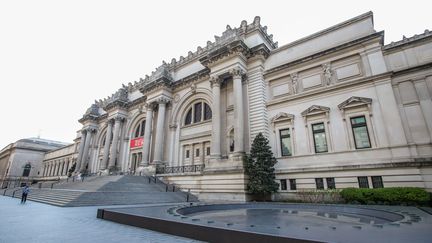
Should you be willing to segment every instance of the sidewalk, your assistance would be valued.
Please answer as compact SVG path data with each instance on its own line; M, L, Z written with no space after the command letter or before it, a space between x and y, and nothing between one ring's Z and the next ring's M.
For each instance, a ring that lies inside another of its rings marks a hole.
M124 242L138 242L142 243L147 242L156 242L160 243L171 242L199 242L193 240L169 235L134 227L115 223L96 218L97 207L84 207L62 208L29 201L22 206L19 199L0 196L0 243L10 243L14 242L31 243L58 243L77 242L82 243L89 242L93 243Z

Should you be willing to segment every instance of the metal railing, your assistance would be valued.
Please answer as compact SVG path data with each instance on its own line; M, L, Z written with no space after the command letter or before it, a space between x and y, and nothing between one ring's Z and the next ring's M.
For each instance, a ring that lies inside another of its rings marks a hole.
M187 173L202 172L204 169L205 165L203 164L196 164L198 165L193 165L177 166L171 167L165 166L161 166L156 168L156 174L170 174Z

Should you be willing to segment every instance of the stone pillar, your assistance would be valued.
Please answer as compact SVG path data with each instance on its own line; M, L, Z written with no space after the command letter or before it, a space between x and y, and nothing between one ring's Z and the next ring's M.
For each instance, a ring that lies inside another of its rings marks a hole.
M93 130L92 128L88 128L84 146L83 154L81 158L81 162L79 168L77 168L77 171L80 171L81 173L85 172L87 163L88 163L88 158L91 139Z
M54 165L52 161L50 164L49 176L52 176L53 175L53 171L54 167L53 169Z
M158 110L157 127L155 141L155 152L154 161L157 165L157 163L161 163L163 161L164 143L164 130L165 118L166 106L169 101L166 99L162 98L158 100Z
M58 163L56 160L54 163L53 176L56 176L57 174L58 167Z
M111 139L112 133L112 120L109 120L108 122L108 126L106 134L105 143L103 153L103 157L102 162L100 166L100 169L103 170L107 169L108 165L109 154L110 150Z
M76 164L75 171L79 171L79 170L81 163L83 155L85 142L86 137L87 133L88 132L84 129L82 129L81 134L80 145L79 147L77 160Z
M45 176L46 168L46 164L43 165L43 169L42 176L44 177Z
M146 118L145 129L144 133L143 150L142 160L140 163L140 167L148 166L149 162L150 158L149 159L150 150L151 132L153 116L153 110L154 106L151 104L146 104L147 109Z
M220 101L220 88L221 80L218 78L212 77L210 81L211 83L213 97L212 112L212 129L211 152L211 157L217 159L221 158L221 124Z
M69 159L67 159L67 161L65 175L68 175L68 172L70 168L71 160Z
M242 79L243 71L240 69L232 69L231 73L233 77L233 82L234 104L234 142L235 140L234 147L234 153L244 153L244 113L243 98Z
M115 169L116 165L115 164L117 156L117 152L118 142L120 134L120 128L123 117L117 116L115 119L114 127L113 140L111 147L110 155L109 160L109 164L108 168L111 170Z
M66 160L64 159L63 158L62 167L61 174L62 176L65 175L66 164Z

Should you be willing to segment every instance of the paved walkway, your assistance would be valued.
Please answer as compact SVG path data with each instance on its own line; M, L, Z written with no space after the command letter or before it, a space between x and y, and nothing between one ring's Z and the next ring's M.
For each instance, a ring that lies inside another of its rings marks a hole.
M145 243L146 242L156 242L160 243L167 242L199 242L190 239L173 236L135 227L115 223L96 218L97 207L86 207L64 208L28 201L25 205L21 205L19 199L0 196L0 243L24 242L27 243L61 243L74 242L79 243L92 242L90 243L126 242L130 243L135 242Z

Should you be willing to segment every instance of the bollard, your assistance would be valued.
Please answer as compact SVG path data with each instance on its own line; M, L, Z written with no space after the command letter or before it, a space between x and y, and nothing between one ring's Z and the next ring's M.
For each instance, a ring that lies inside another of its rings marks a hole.
M166 185L166 192L168 192L168 185Z

